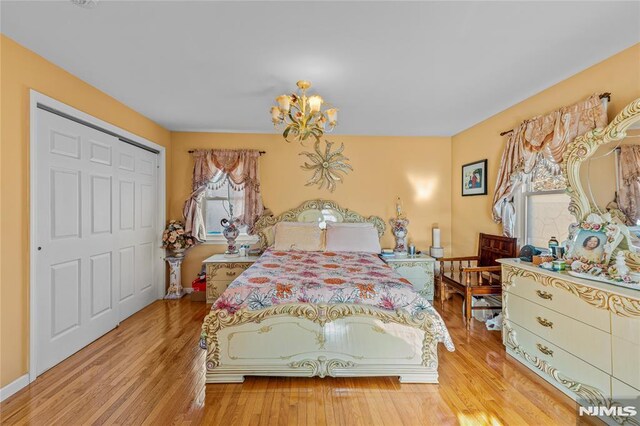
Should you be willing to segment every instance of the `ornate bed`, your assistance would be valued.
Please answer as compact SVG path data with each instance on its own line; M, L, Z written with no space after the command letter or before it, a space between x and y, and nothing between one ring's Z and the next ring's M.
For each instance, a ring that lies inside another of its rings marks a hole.
M262 268L284 266L287 271L281 277L283 282L297 273L287 259L294 258L304 262L323 253L308 254L309 258L288 253L276 253L268 249L260 259L232 283L216 302L205 319L202 328L202 342L207 351L206 360L206 383L243 382L246 375L319 377L398 376L401 382L418 383L438 383L437 344L442 341L450 352L454 350L448 331L438 313L407 284L380 284L385 290L404 297L410 292L411 308L384 309L371 303L371 297L346 299L349 303L326 301L314 303L318 299L295 296L291 300L268 306L251 304L231 305L229 301L243 292L252 291L258 294L277 290L254 285L245 290L242 280L257 283ZM255 226L262 248L266 249L274 243L273 226L279 222L317 222L321 228L329 221L340 222L368 222L373 224L381 237L385 230L384 221L377 216L366 217L326 200L311 200L278 216L263 216ZM402 280L375 255L324 253L332 258L334 270L343 267L342 263L363 262L368 270L376 270L371 276L385 276L389 281ZM296 288L306 294L307 288L304 283ZM282 284L277 284L280 297L285 290ZM312 285L316 291L323 291L322 285ZM343 276L350 277L345 264ZM273 263L279 260L283 263L277 265Z

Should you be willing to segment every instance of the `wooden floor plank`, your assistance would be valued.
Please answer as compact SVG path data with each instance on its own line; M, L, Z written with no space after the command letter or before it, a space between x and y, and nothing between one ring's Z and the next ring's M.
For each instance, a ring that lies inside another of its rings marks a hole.
M205 304L182 299L178 301L158 301L121 323L119 327L40 376L35 382L0 404L0 423L5 424L168 424L283 425L306 424L320 425L351 424L373 425L536 424L576 424L581 420L576 417L575 403L530 371L506 355L499 332L487 331L480 322L467 332L460 318L460 300L449 301L442 313L458 350L452 354L440 347L440 385L400 384L396 378L269 378L247 377L244 384L205 385L204 352L197 347L201 323L208 310Z

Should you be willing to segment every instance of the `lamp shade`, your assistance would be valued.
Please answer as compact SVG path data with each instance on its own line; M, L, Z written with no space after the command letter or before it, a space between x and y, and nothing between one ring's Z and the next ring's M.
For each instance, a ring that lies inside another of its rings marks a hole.
M280 114L281 114L279 107L273 106L271 109L272 121L275 123L279 123L281 120Z
M330 124L334 124L337 122L338 110L339 109L333 108L326 110L326 114Z
M289 95L282 95L276 98L276 100L280 109L283 113L287 113L289 111L290 107L290 103L291 99Z
M312 95L314 96L309 97L308 101L311 112L315 113L316 112L320 111L321 106L323 102L323 100L321 96L317 95Z

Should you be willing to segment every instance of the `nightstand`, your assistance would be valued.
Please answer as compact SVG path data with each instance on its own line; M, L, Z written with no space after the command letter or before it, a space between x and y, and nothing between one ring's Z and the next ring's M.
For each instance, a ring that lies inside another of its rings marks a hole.
M224 292L230 283L253 264L258 258L258 256L232 257L227 257L223 254L217 254L208 258L203 261L206 267L206 303L214 303L217 298Z
M428 300L433 301L434 295L434 274L436 259L424 254L413 256L409 256L401 258L392 257L383 259L388 265L404 278L411 282L415 289Z

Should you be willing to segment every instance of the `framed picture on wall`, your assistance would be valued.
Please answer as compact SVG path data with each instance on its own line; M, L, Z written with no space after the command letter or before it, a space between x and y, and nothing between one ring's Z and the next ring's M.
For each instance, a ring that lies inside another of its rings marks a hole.
M466 164L462 166L462 196L487 195L487 159L483 160Z

